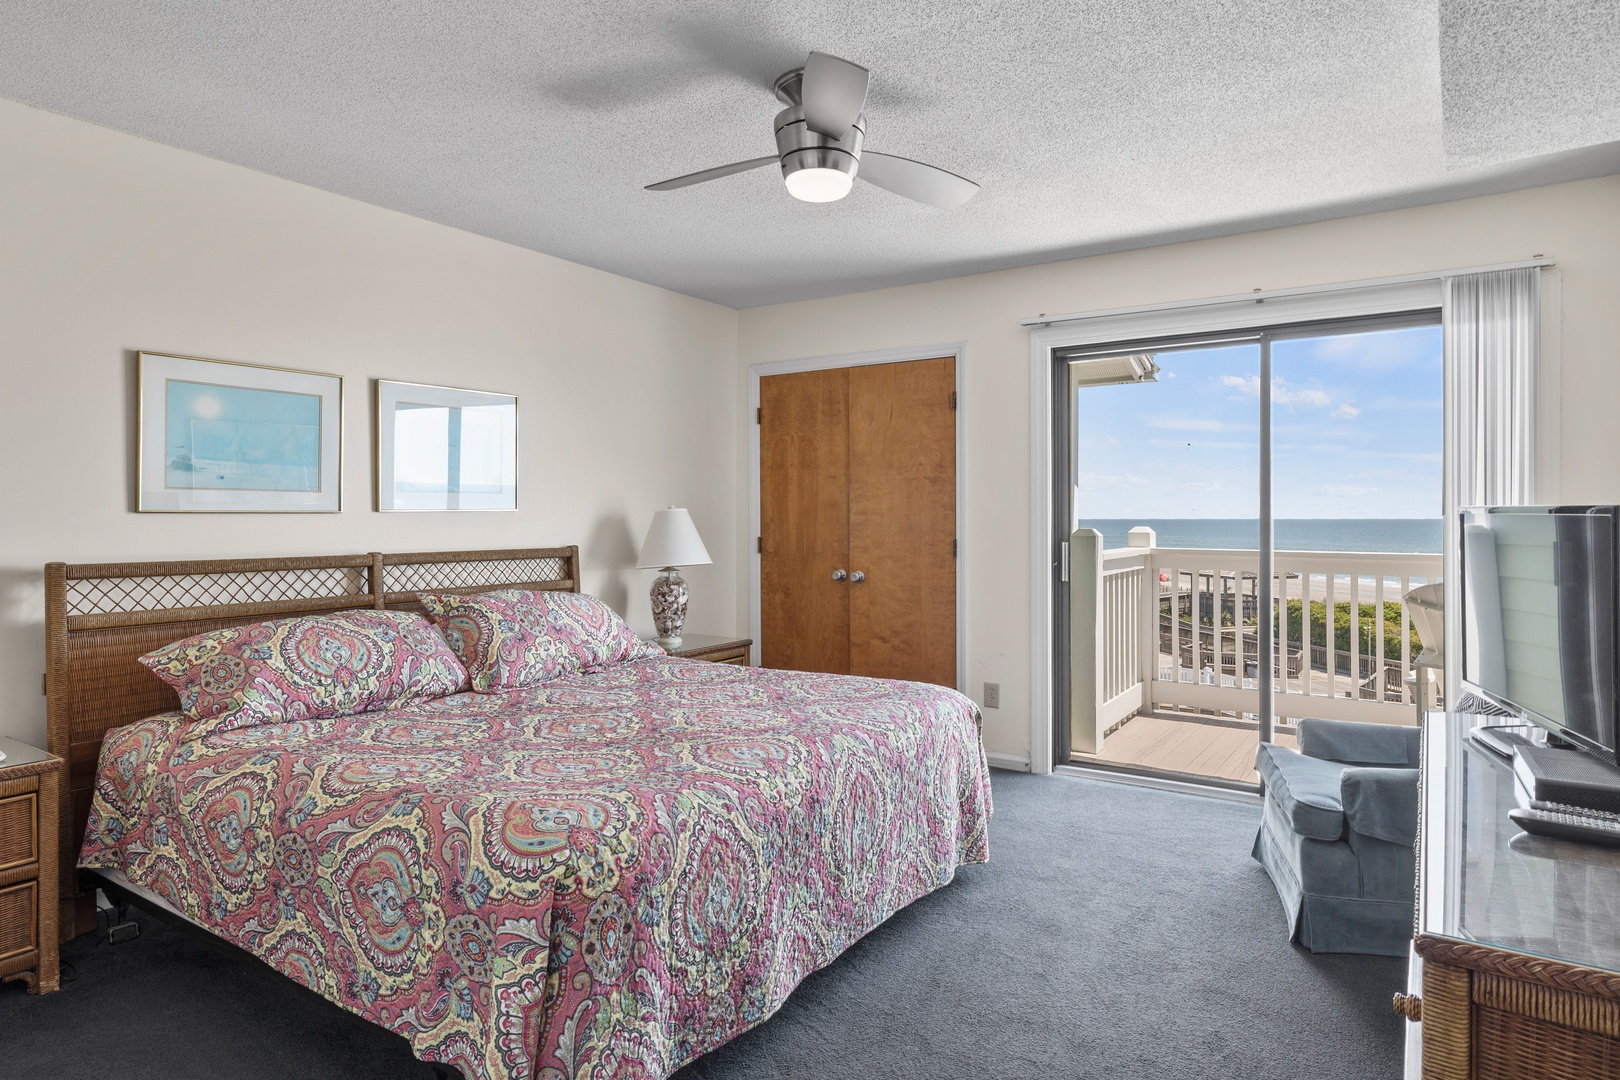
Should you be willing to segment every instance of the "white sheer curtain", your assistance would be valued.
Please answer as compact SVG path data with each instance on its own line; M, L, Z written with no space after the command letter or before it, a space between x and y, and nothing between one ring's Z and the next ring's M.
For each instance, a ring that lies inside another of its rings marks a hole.
M1444 278L1442 317L1444 336L1447 441L1448 513L1467 506L1528 504L1534 500L1538 368L1540 333L1539 267L1527 267Z
M1443 504L1447 523L1444 560L1446 652L1461 639L1460 605L1454 583L1460 582L1461 564L1457 532L1457 510L1471 506L1529 504L1535 497L1540 331L1540 267L1529 267L1446 277L1443 282L1445 473ZM1461 663L1444 664L1446 702L1458 702L1461 691Z

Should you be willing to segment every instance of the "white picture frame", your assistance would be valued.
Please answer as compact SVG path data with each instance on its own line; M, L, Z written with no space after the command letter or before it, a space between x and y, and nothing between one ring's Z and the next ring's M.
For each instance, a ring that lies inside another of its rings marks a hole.
M518 464L518 403L516 395L378 379L376 386L376 507L381 512L480 511L513 511L517 510Z
M341 508L342 380L341 376L142 350L137 355L138 420L137 511L149 513L337 513Z

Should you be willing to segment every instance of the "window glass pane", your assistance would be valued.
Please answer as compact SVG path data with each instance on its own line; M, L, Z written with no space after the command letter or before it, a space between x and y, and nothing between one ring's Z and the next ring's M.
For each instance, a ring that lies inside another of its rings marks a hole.
M1073 520L1076 527L1096 528L1103 533L1105 547L1123 547L1130 527L1146 525L1156 530L1158 545L1167 547L1249 549L1258 547L1259 346L1247 344L1152 354L1159 370L1151 381L1109 386L1082 386L1076 391Z
M1441 552L1442 354L1441 327L1431 326L1276 341L1272 346L1273 506L1278 550Z

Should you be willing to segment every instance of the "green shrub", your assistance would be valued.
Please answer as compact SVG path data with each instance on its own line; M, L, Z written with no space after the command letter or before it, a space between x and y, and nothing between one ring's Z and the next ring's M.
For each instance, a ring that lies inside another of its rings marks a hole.
M1378 606L1375 602L1358 604L1358 632L1361 656L1375 655L1375 640L1381 636L1384 659L1398 661L1401 656L1400 630L1402 611L1401 601L1383 602L1383 626L1378 625ZM1343 601L1334 603L1334 647L1341 653L1348 654L1351 646L1350 602ZM1326 647L1326 601L1311 600L1310 605L1310 641L1313 646ZM1300 641L1303 600L1291 599L1287 601L1287 641ZM1422 646L1415 624L1409 627L1410 656L1416 657Z

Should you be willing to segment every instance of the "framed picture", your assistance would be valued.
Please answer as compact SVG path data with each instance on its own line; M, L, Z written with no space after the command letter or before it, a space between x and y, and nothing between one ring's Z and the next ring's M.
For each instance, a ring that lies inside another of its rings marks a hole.
M138 355L139 449L137 510L148 512L339 512L340 504L342 380L339 376L141 351Z
M517 510L517 397L471 390L378 380L377 387L377 506L380 511Z

